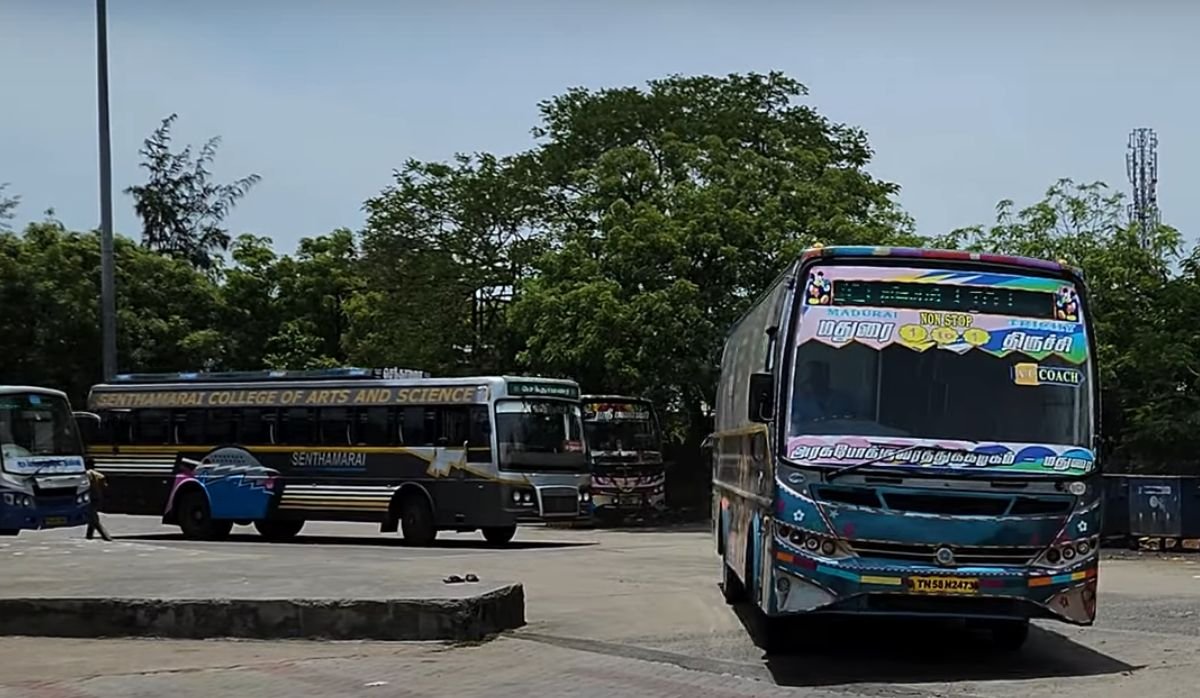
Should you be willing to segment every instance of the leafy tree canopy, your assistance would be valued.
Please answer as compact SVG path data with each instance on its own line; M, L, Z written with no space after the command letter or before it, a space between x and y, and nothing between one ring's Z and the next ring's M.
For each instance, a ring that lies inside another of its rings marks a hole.
M228 184L214 183L209 169L220 143L220 137L213 137L204 144L198 155L193 156L190 145L177 153L171 151L171 129L178 115L170 114L144 143L139 153L144 157L141 167L149 173L145 184L128 187L125 192L133 197L136 211L143 224L143 245L152 250L187 261L198 269L213 270L220 264L219 254L227 250L231 241L228 232L221 224L236 204L260 179L259 175L252 174Z

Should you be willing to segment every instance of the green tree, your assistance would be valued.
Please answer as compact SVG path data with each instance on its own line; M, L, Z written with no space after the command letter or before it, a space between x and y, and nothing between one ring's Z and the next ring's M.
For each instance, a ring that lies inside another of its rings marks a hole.
M996 223L956 231L938 241L941 245L1069 261L1083 269L1089 291L1103 401L1102 430L1107 466L1148 472L1196 468L1200 443L1200 334L1194 319L1200 308L1200 256L1183 257L1180 233L1165 224L1150 232L1148 244L1142 245L1135 225L1127 219L1123 196L1100 182L1080 184L1064 178L1049 188L1043 200L1021 209L1008 199L998 204Z
M171 128L178 115L172 114L165 118L139 151L143 158L142 166L149 174L146 184L128 187L125 192L134 198L136 211L143 224L143 245L159 253L184 260L203 270L213 270L220 264L219 255L227 250L231 241L228 232L221 224L236 204L260 179L259 175L252 174L228 184L214 183L209 169L220 143L219 136L209 139L194 158L189 145L178 153L172 152Z
M706 433L708 407L713 402L719 355L727 328L800 250L811 243L892 244L920 242L891 200L898 188L864 172L872 152L863 131L832 122L799 100L807 94L805 86L779 73L672 78L650 82L647 89L572 90L541 105L543 123L534 133L540 140L536 155L545 196L543 224L553 235L554 246L537 260L537 275L523 281L511 313L512 324L527 341L521 359L528 369L578 377L586 389L643 393L686 414L686 435L695 443Z
M278 331L267 343L268 355L265 362L275 368L305 368L321 366L343 365L347 362L346 337L349 330L349 305L362 286L358 246L353 233L347 229L338 229L327 235L302 239L295 257L282 257L275 266L275 275L278 280L282 323Z
M283 317L277 265L280 259L273 249L271 238L243 234L233 242L231 249L232 265L225 271L220 289L219 329L223 342L222 367L231 370L252 370L265 367L268 342L279 332Z
M8 183L0 183L0 232L5 232L11 230L10 226L10 222L15 216L14 212L20 202L20 197L6 194L5 191L9 185Z
M0 382L38 384L62 388L81 401L90 386L101 379L99 304L99 234L68 231L59 221L49 220L28 225L21 235L0 234L0 304L21 310L0 317L0 348L7 358L0 372ZM185 263L155 254L120 236L115 241L120 366L124 370L169 371L202 367L214 361L213 331L217 296L214 283Z
M363 239L363 269L370 291L356 298L353 305L353 355L364 363L420 367L439 373L492 372L511 368L518 347L504 320L504 309L515 285L527 272L540 240L530 224L543 199L533 161L527 154L504 158L483 154L472 156L458 155L452 164L410 161L395 174L394 184L366 203L368 220Z

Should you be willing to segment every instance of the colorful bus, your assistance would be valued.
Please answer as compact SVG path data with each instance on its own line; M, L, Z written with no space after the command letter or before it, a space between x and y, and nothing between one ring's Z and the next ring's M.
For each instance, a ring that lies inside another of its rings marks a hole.
M104 509L113 513L156 514L191 538L214 540L228 536L234 524L253 525L268 540L287 540L297 535L307 521L376 521L384 532L400 531L414 545L431 545L439 531L481 531L488 542L501 545L512 539L518 523L590 519L590 478L583 439L578 387L573 381L514 377L435 378L387 375L377 369L348 369L122 376L91 391L90 406L103 422L90 452L109 483Z
M86 476L84 449L67 396L60 391L37 387L17 386L0 386L0 535L17 535L21 530L76 526L87 524L90 499L88 480Z
M665 473L661 427L651 402L639 398L615 395L586 395L582 397L584 431L591 463L593 506L598 519L615 519L630 515L660 514L665 508Z
M1088 626L1095 620L1101 487L1096 459L1097 375L1086 290L1080 273L1066 264L991 254L896 248L832 247L807 250L733 327L722 353L714 438L714 525L727 601L748 598L761 612L767 646L778 641L779 617L812 614L875 614L953 617L990 629L997 645L1014 649L1024 643L1032 617Z

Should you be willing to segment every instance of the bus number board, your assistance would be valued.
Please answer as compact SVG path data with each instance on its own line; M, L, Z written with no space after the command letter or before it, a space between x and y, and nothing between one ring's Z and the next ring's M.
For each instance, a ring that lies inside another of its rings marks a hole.
M572 385L530 382L508 382L507 387L508 395L520 397L552 397L577 399L580 393L578 387Z
M887 307L969 313L983 313L1043 319L1055 319L1055 298L1053 293L993 287L865 280L833 280L832 304L843 306Z

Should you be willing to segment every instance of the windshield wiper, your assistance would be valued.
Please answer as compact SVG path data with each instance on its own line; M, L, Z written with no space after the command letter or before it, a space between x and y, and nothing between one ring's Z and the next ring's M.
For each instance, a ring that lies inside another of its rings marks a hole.
M825 482L830 482L840 476L881 462L921 448L926 448L925 444L914 444L894 452L839 468L826 475Z

